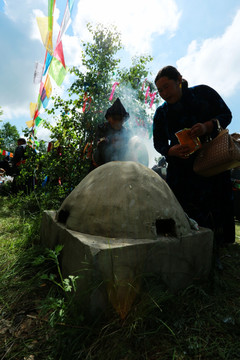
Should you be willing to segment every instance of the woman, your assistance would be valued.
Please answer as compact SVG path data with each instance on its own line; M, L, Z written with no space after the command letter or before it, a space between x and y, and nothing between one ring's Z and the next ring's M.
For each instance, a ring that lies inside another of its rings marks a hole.
M211 228L214 232L216 244L220 246L226 243L233 243L235 240L235 228L233 210L233 202L230 172L229 170L218 175L206 178L196 174L193 170L193 163L196 156L196 152L190 153L188 146L179 144L176 132L189 127L191 138L198 137L203 142L207 135L213 137L217 136L217 121L218 119L222 128L226 128L231 121L232 116L231 112L219 94L213 89L205 85L201 85L189 88L186 80L184 80L178 70L172 66L166 66L159 71L156 77L155 81L158 91L164 102L156 111L153 122L153 139L155 149L165 157L168 163L167 176L167 182L188 216L196 220L200 226Z

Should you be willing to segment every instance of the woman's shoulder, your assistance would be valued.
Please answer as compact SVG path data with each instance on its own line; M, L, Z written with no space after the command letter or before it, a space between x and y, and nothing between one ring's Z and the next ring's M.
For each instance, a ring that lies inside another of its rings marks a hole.
M165 112L167 110L168 106L167 102L165 102L159 106L156 110L156 114L160 114L158 113Z
M168 106L169 105L165 102L157 108L154 115L153 122L154 124L158 123L162 123L166 117Z
M198 85L188 88L189 91L192 92L196 94L203 94L216 93L216 91L212 88L210 86L203 84L199 84L201 85Z

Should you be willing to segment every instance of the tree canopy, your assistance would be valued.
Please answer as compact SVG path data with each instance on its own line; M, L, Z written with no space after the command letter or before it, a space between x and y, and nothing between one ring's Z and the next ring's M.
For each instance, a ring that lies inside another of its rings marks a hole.
M142 128L146 133L146 137L151 136L151 118L149 114L149 98L147 100L141 88L149 74L147 64L152 60L151 56L141 56L133 58L130 68L120 67L121 59L117 56L122 47L121 38L116 28L107 28L100 24L94 28L88 24L88 29L93 40L82 44L81 66L69 69L73 80L68 92L68 98L64 99L59 96L53 97L54 105L47 112L52 121L45 121L43 125L51 131L52 149L46 155L40 154L35 157L34 169L37 161L37 175L39 179L38 184L42 184L43 180L48 176L47 186L55 188L56 184L61 184L62 192L66 195L76 186L89 171L91 152L94 147L94 135L98 124L104 121L104 116L107 109L119 96L130 115L130 120L127 125L131 128ZM113 88L113 84L118 84L112 97L110 98ZM148 81L148 86L151 91L153 85Z
M14 152L15 148L17 144L17 141L20 136L17 129L15 125L12 125L8 122L7 122L3 124L2 125L0 129L0 148L2 148L5 150L12 152ZM0 114L1 116L1 112Z

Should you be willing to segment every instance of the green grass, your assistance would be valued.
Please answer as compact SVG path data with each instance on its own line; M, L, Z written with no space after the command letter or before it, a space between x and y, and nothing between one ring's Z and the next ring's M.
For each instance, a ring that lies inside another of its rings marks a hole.
M92 319L83 318L81 313L69 307L62 292L42 276L56 271L54 261L36 262L46 251L39 244L39 234L40 214L34 198L22 199L23 207L20 200L1 196L0 201L0 359L29 360L73 360L78 359L97 360L197 360L240 359L240 226L236 222L236 243L220 250L220 255L224 271L213 270L207 282L193 285L175 295L169 293L156 280L151 283L146 282L142 289L142 296L134 305L131 312L124 321L111 314L108 319L100 314L98 318ZM60 317L61 310L65 310L64 317Z

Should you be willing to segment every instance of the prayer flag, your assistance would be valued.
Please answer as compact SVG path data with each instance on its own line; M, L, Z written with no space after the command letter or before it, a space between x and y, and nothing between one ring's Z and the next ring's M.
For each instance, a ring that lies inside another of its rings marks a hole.
M42 123L43 119L38 116L35 120L35 124L37 128L41 123Z
M150 88L148 85L147 90L145 96L145 103L147 103L147 98L149 94Z
M54 11L55 3L56 0L48 0L48 30L51 31L53 30L53 15Z
M39 84L41 82L43 73L43 65L41 63L37 62L35 64L34 77L33 81L35 84Z
M45 109L48 105L48 104L52 89L51 83L49 75L48 74L44 84L42 83L41 82L40 88L39 97L38 101L40 101Z
M157 93L158 92L151 93L150 90L150 86L148 86L147 89L145 96L145 103L147 103L147 100L148 96L151 98L150 107L151 108L154 102L155 97Z
M46 90L46 94L48 98L50 98L52 91L52 86L51 81L49 75L47 75L44 86Z
M46 97L46 91L44 87L43 88L41 94L41 101L43 102Z
M52 30L49 30L48 25L48 17L36 17L39 29L43 43L47 51L51 54L53 53L52 34Z
M41 100L41 96L39 92L38 98L37 107L38 111L40 111L42 104Z
M75 0L67 0L66 8L65 11L61 25L60 30L58 35L57 44L61 41L63 35L66 31L71 21L71 18L70 18L73 5L74 1Z
M59 87L62 83L67 73L67 69L65 68L64 67L60 61L54 57L53 58L49 69L49 73L50 75Z
M6 150L4 150L0 149L0 154L7 156L13 157L13 153Z
M29 120L31 121L27 121L26 123L29 129L30 128L34 126L34 120Z
M149 93L150 99L151 97L150 108L151 108L154 102L155 97L157 93L158 92L153 92L155 93L150 94L152 93Z
M48 33L48 17L38 17L36 18L38 25L39 29L42 40L42 41L44 45L45 46Z
M68 2L67 0L70 12L71 13L74 1L75 0L68 0Z
M39 112L37 108L34 115L34 121L39 114Z
M31 101L30 106L30 114L31 118L33 118L37 108L37 104L36 103L32 103Z
M43 76L45 75L47 71L52 60L52 55L48 52L46 52L45 66Z
M115 82L112 87L112 90L109 98L110 102L113 98L113 96L117 85L118 87L119 83L120 82Z
M62 41L60 41L57 45L54 51L54 54L53 54L55 58L56 58L61 62L65 69L65 66L66 68L64 56L63 52Z
M45 109L47 108L49 101L50 100L46 97L42 100L42 104Z
M84 103L82 111L85 112L86 108L87 102L89 103L88 110L90 109L91 101L92 101L91 96L89 97L88 98L87 93L84 94L84 100L83 98L84 102Z

